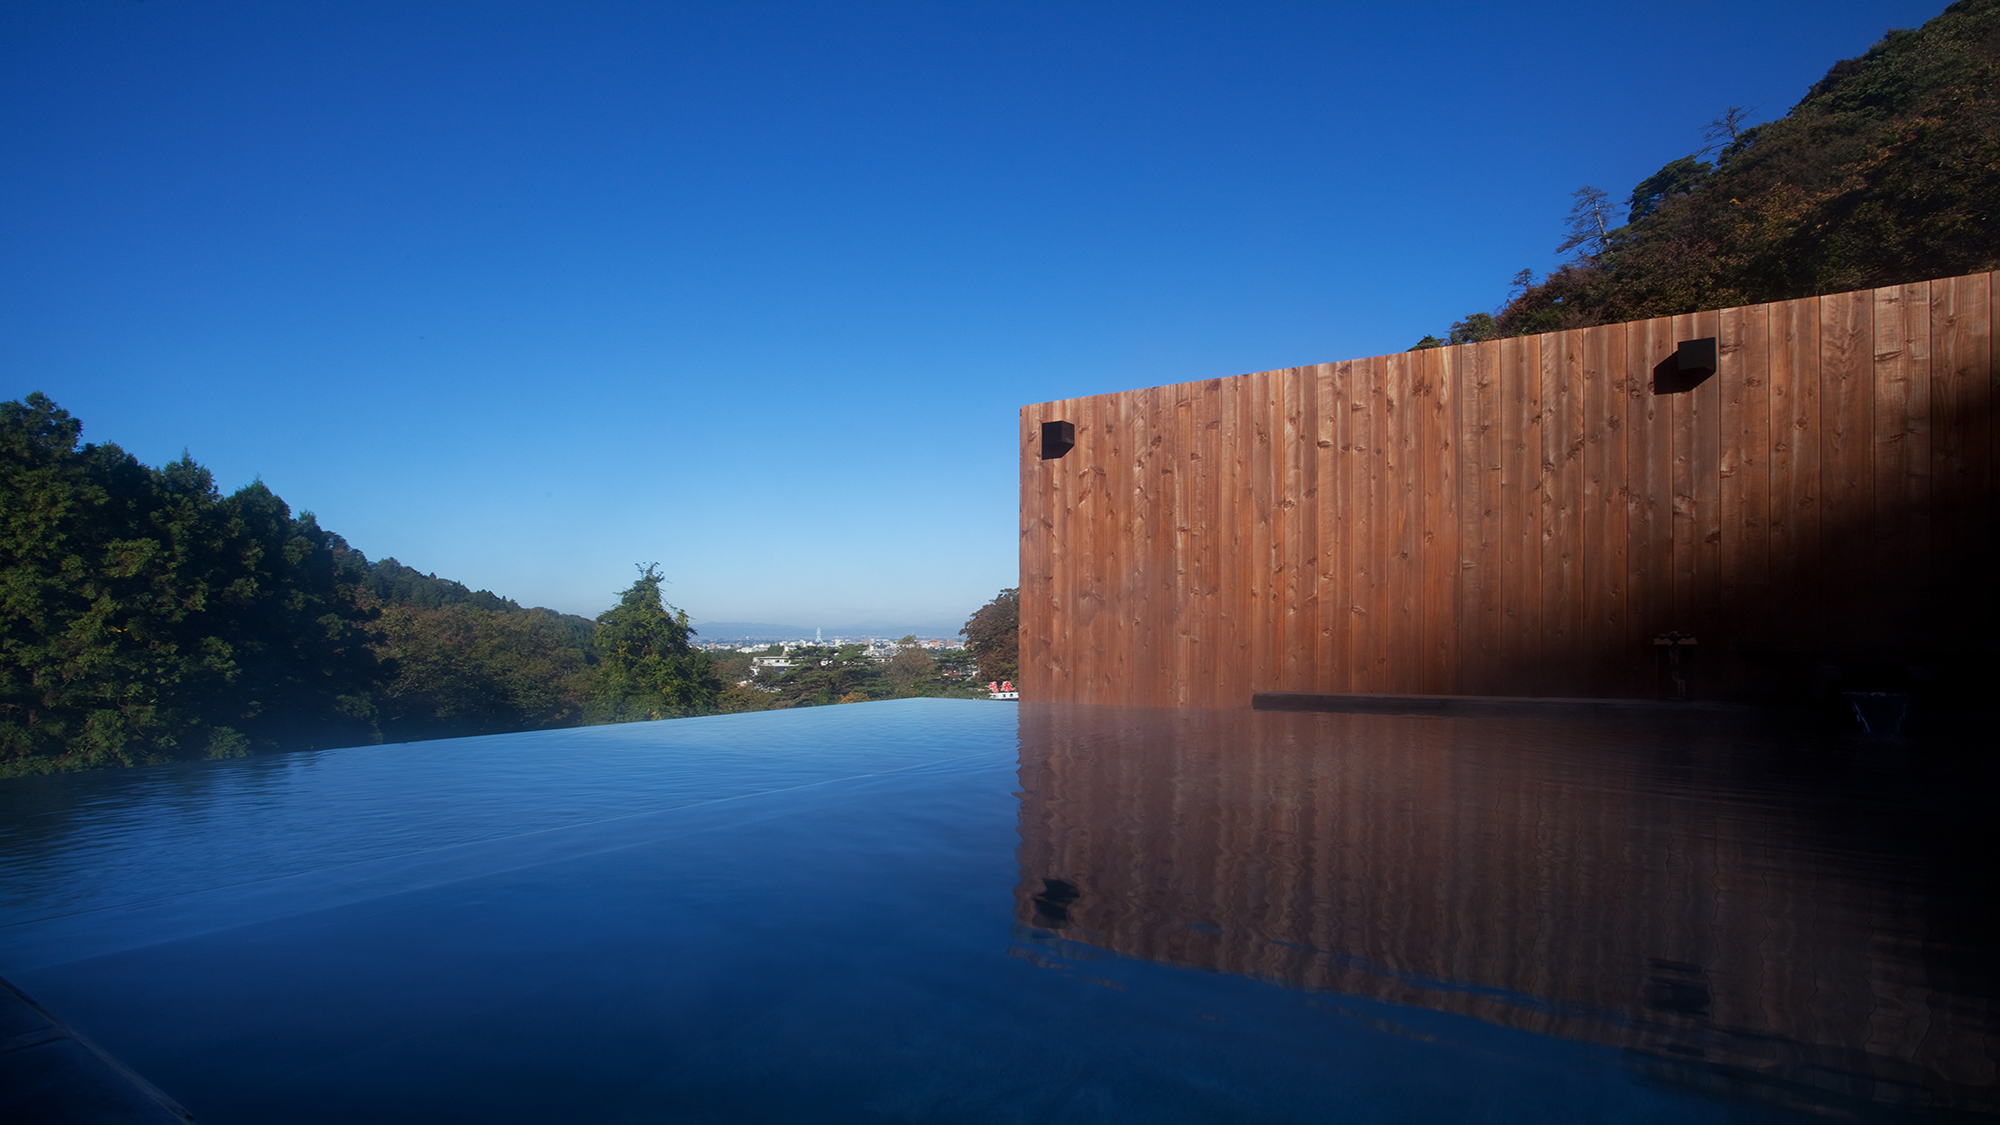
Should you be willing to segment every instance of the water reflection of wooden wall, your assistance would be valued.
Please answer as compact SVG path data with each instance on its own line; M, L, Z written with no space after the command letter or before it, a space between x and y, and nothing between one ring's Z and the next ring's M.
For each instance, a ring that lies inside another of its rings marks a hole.
M1758 677L1844 657L1953 664L1994 649L1991 587L1995 381L1991 335L1992 275L1980 275L1052 402L1021 410L1022 685L1028 697L1058 701L1239 705L1259 691L1652 696L1659 678L1652 637L1672 629L1699 637L1694 690L1712 696L1772 688ZM1654 373L1683 339L1720 338L1720 372L1685 393L1654 394ZM1073 421L1077 445L1061 459L1040 459L1039 422Z
M1701 1064L1696 1082L1733 1074L1782 1088L1903 1105L1950 1105L1994 1113L1999 1045L1989 998L1926 961L1938 908L1924 881L1855 843L1856 823L1815 824L1793 785L1717 785L1715 773L1741 756L1679 733L1369 716L1157 711L1150 720L1023 705L1018 920L1023 926L1141 958L1469 1015L1506 1026L1633 1049L1665 1065ZM1550 738L1601 740L1588 774L1564 768Z

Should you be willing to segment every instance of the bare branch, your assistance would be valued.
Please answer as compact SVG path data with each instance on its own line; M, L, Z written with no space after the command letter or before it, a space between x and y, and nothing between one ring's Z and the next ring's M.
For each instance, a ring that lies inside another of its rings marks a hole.
M1609 234L1610 204L1608 194L1600 189L1587 185L1573 192L1574 203L1567 220L1569 235L1557 249L1558 254L1581 248L1584 256L1594 256L1602 252L1604 239Z

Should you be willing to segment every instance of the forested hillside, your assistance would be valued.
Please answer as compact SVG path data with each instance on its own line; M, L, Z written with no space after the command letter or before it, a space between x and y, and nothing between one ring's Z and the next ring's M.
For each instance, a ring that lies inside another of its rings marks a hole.
M909 641L884 662L854 646L794 651L786 667L753 672L749 654L697 651L688 615L661 600L661 572L647 565L611 608L594 620L532 607L385 559L375 562L256 482L223 497L207 471L186 456L164 467L148 467L115 445L81 443L82 424L40 393L0 409L0 777L385 741L403 741L903 697L975 695L973 657L960 651L938 659ZM977 659L1011 676L1011 658L989 644ZM974 618L985 638L997 606L1012 606L1010 590Z
M1726 110L1710 129L1710 147L1671 161L1617 202L1594 186L1577 191L1564 250L1578 253L1540 282L1523 270L1509 299L1496 314L1475 313L1453 324L1448 341L1427 336L1418 347L1548 331L1865 288L2000 268L2000 0L1961 0L1915 31L1891 31L1864 55L1838 62L1783 118L1745 129L1741 110Z
M717 684L682 628L633 633L632 619L677 618L659 599L657 573L649 569L599 622L539 609L415 571L390 558L376 563L256 482L223 497L207 471L187 457L159 468L144 465L114 444L80 444L82 424L40 393L0 409L0 776L188 758L238 756L260 749L305 748L563 726L581 722L595 700L598 721L692 713L714 706ZM643 691L658 697L639 707L632 696Z

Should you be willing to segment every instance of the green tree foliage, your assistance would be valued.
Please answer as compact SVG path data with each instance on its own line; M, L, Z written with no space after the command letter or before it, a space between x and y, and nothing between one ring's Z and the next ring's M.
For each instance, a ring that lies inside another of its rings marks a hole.
M1624 225L1609 229L1610 200L1594 187L1578 191L1560 252L1579 251L1575 258L1508 301L1495 318L1496 335L1512 336L1874 287L2000 268L2000 0L1961 0L1915 31L1891 31L1864 55L1839 62L1783 118L1746 129L1744 111L1732 108L1708 128L1709 148L1669 162L1635 187L1626 201Z
M1019 627L1019 588L1003 589L992 601L974 613L962 630L967 639L965 648L978 661L978 673L982 680L992 682L1015 680L1018 676Z
M595 663L595 624L589 619L542 608L525 609L511 599L418 571L389 558L366 564L357 595L364 606L379 607L377 654L383 659L385 678L377 694L380 725L385 739L401 741L559 727L582 723L589 666Z
M488 612L525 612L518 603L485 590L473 591L461 583L421 572L406 566L392 557L370 564L360 587L379 604L432 609L453 606L466 606Z
M223 498L204 469L187 457L155 470L111 445L79 445L82 424L38 393L0 410L0 776L378 741L407 740L899 697L973 695L970 660L960 651L936 660L908 636L885 661L854 645L795 652L796 667L773 677L752 672L749 654L713 655L693 649L687 614L662 602L658 568L647 566L615 607L593 621L517 602L385 559L374 563L256 482Z
M379 695L384 738L401 741L572 726L582 721L590 666L594 659L592 622L546 609L483 609L471 604L446 604L434 608L407 603L384 608L377 624L382 639L377 649L390 673Z
M693 649L689 640L694 634L685 612L664 603L659 588L664 579L655 566L645 566L636 582L622 594L619 604L598 617L595 641L599 661L591 677L584 715L592 722L617 722L685 716L713 709L722 687L706 653Z
M843 701L856 702L889 697L890 692L881 684L881 667L867 655L864 645L851 644L838 646L803 646L787 654L796 666L785 673L777 683L780 707L831 705Z
M1493 338L1498 334L1494 315L1482 312L1473 312L1450 327L1448 343L1455 344L1477 342Z
M897 650L883 663L883 672L892 694L900 697L917 694L921 687L935 678L937 671L937 663L930 654L917 644L914 636L906 636L898 645Z
M984 698L984 689L973 680L973 665L963 650L946 650L935 658L915 642L914 636L906 636L886 658L878 659L862 645L802 646L784 654L794 665L788 669L767 668L756 674L750 673L745 655L746 682L726 691L723 710L760 710L903 698ZM768 655L780 655L775 648Z
M255 746L347 744L376 737L373 689L378 670L367 611L353 597L361 563L308 513L294 518L284 502L258 482L222 498L208 473L188 458L154 470L112 445L79 444L82 424L39 393L0 406L0 668L0 773L10 774L240 754Z

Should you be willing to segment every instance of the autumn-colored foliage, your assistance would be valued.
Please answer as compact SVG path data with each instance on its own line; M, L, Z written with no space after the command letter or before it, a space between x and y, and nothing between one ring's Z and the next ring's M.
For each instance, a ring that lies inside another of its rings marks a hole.
M1888 285L2000 268L2000 0L1961 0L1917 30L1891 31L1864 55L1839 62L1783 118L1746 129L1734 109L1711 128L1712 148L1673 160L1634 189L1621 211L1594 187L1580 190L1564 250L1579 249L1577 257L1512 296L1494 318L1493 335L1512 336Z

